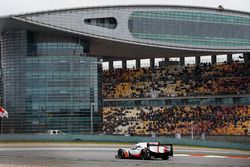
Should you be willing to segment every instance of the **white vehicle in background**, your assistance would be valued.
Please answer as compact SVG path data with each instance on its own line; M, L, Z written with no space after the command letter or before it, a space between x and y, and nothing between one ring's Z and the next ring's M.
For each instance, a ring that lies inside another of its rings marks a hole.
M61 132L63 131L57 130L47 130L47 133L45 134L58 135L64 135L66 133Z
M133 146L131 149L121 148L118 151L116 158L122 159L129 158L136 158L146 160L151 158L152 157L157 158L161 158L164 160L168 160L170 156L173 156L173 145L171 144L166 145L162 146L159 142L142 142Z

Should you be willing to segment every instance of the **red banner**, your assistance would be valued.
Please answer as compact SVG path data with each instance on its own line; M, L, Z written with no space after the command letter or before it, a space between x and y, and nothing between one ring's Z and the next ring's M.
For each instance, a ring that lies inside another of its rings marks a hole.
M8 112L2 107L0 107L0 117L4 118L3 117L9 118L8 117Z

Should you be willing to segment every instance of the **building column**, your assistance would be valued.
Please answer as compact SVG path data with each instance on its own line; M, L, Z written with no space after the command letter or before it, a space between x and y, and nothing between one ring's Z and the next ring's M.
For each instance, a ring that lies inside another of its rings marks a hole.
M150 68L154 68L155 66L155 59L154 58L150 58Z
M217 61L216 60L217 56L216 55L212 55L211 58L211 63L212 65L216 64Z
M113 62L114 61L109 61L109 70L113 70L114 69Z
M250 53L243 53L244 61L245 64L248 65L250 64Z
M127 69L127 60L122 60L122 67L123 69Z
M167 66L169 63L169 57L165 57L165 62Z
M195 62L196 66L199 66L200 64L200 56L196 56L195 58Z
M185 64L185 57L180 57L180 66L184 66Z
M227 54L227 62L230 63L232 62L232 54Z
M140 68L140 59L136 59L136 69Z

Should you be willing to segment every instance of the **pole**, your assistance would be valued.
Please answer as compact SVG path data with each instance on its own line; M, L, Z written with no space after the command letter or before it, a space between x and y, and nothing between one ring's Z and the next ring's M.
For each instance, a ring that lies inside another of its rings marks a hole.
M191 124L191 138L193 141L193 121Z
M1 134L3 134L3 118L1 116Z
M91 134L93 134L93 112L95 104L96 103L91 103L91 129L90 127L91 131Z

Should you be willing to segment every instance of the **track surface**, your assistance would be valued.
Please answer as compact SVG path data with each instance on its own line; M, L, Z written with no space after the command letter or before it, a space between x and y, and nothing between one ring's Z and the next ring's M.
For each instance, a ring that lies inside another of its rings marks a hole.
M227 150L217 149L196 148L188 147L175 147L175 156L169 160L154 159L145 161L132 159L115 159L116 151L121 146L113 145L96 145L91 144L77 145L58 145L54 146L49 144L38 145L34 144L28 145L8 145L0 144L0 167L45 167L49 166L54 167L99 167L112 167L121 166L132 167L136 166L149 167L166 167L164 166L173 167L210 167L228 167L232 166L249 167L250 161L250 152L248 151ZM128 145L124 146L128 148Z

